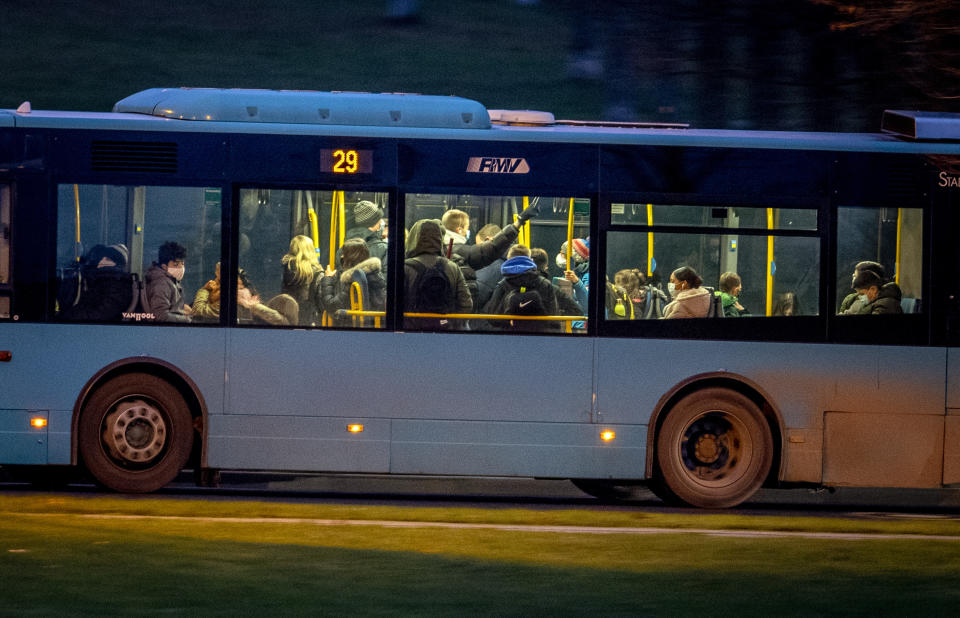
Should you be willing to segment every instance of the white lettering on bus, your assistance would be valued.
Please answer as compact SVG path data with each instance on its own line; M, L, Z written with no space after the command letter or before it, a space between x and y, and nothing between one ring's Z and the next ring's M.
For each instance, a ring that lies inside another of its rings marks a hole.
M960 188L960 176L950 175L946 172L940 172L939 177L940 181L938 183L940 187L955 187Z
M132 319L138 322L142 320L156 320L154 313L146 313L136 312L138 313L122 312L123 319L129 320Z
M529 173L530 167L524 158L514 158L506 157L502 158L494 157L470 157L468 163L466 171L473 173L491 173L524 174Z

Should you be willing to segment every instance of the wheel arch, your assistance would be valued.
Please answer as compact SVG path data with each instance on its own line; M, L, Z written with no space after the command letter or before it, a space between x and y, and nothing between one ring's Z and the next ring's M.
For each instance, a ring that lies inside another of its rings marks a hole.
M104 367L90 378L84 386L75 402L71 422L71 463L76 466L79 462L78 445L78 428L81 412L92 394L105 382L119 376L135 373L146 373L164 379L179 391L187 405L193 420L195 430L189 465L205 467L208 423L208 412L206 402L195 382L184 372L173 364L157 358L141 356L118 360Z
M684 397L701 389L714 387L725 388L739 393L749 398L760 408L769 427L774 445L770 472L763 486L768 486L781 478L783 465L783 440L784 430L782 416L777 406L767 392L758 385L744 376L728 372L712 372L692 376L679 383L661 397L651 415L648 426L645 477L652 480L657 473L656 466L656 446L661 426L670 410Z

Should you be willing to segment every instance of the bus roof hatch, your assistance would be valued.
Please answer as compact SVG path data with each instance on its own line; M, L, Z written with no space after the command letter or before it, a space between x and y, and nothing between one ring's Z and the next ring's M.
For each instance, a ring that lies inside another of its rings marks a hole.
M482 104L472 100L458 97L403 94L381 94L357 92L334 92L237 89L192 88L152 88L129 96L116 103L112 111L120 113L136 113L176 119L203 121L365 126L385 126L458 129L490 129L489 113Z

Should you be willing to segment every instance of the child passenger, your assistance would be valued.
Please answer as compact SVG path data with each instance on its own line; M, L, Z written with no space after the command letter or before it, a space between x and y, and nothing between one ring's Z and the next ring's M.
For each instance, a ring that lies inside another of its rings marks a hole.
M739 296L742 291L742 285L740 276L736 273L732 272L724 272L719 279L719 286L720 290L717 292L721 298L724 317L737 317L750 315L749 313L739 301Z

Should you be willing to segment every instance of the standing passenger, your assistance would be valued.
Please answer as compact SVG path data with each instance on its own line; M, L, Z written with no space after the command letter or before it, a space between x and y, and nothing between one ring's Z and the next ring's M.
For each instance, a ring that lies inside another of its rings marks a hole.
M385 223L383 219L384 211L373 202L366 200L359 200L355 206L354 213L355 227L348 229L345 234L345 239L358 238L366 243L371 257L375 257L380 260L383 273L387 268L387 243L382 234Z
M187 253L184 247L173 241L168 241L161 245L158 252L158 261L153 263L145 275L147 296L151 311L157 321L187 323L191 321L190 315L192 311L189 305L184 304L181 282L185 272L185 258Z
M385 297L386 283L381 271L380 259L370 256L367 246L361 239L354 238L345 241L340 254L340 267L338 271L327 270L321 282L323 305L329 315L334 316L334 323L338 326L351 326L355 321L349 317L336 317L336 311L350 307L350 289L358 273L363 273L362 279L366 281L364 310L383 310L385 306Z
M299 325L308 326L317 323L321 307L319 300L319 279L323 276L317 252L311 239L304 235L297 235L290 241L289 252L281 259L283 266L282 292L291 296L297 301L299 308Z
M424 219L414 223L407 236L406 255L404 270L404 309L406 313L467 313L472 309L473 301L459 266L441 256L442 236L442 223L437 219ZM442 318L405 318L404 323L406 328L435 329L452 329L458 324Z

